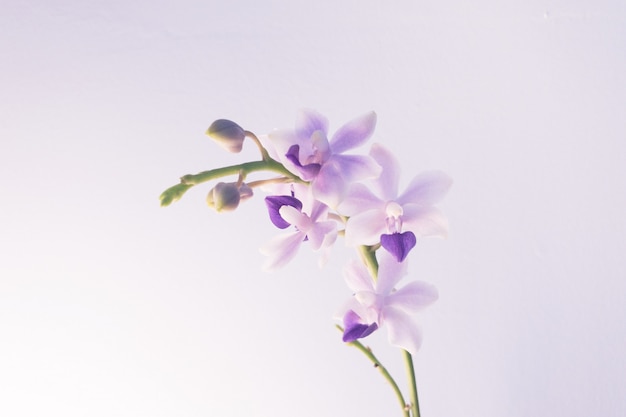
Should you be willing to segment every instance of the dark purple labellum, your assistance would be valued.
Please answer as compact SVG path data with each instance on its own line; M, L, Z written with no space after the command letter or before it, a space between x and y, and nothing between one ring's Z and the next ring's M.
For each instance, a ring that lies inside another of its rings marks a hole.
M381 246L391 253L398 262L403 262L409 252L416 244L416 237L412 232L408 231L408 232L401 233L385 234L381 235Z
M289 161L296 165L301 173L301 178L306 181L313 179L319 173L321 166L320 164L314 163L306 165L302 165L299 159L299 145L292 145L288 151L285 155Z
M368 325L361 322L361 317L357 315L354 311L350 310L345 314L343 319L344 325L344 331L342 339L345 342L351 342L369 335L373 332L378 329L378 325L375 323Z
M301 201L294 197L290 196L269 196L265 198L266 205L269 213L270 219L275 226L281 229L285 229L291 225L281 217L279 211L281 207L286 205L291 206L301 211L303 205Z

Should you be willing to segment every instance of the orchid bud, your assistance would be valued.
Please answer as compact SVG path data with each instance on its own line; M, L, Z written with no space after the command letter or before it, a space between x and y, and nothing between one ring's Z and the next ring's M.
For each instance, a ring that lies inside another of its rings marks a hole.
M253 191L251 187L244 183L242 183L239 187L240 201L244 201L253 196Z
M234 153L239 153L242 149L245 136L245 131L237 123L224 119L220 119L213 122L206 132L206 134L216 141L221 146L228 151Z
M253 195L252 189L247 185L242 183L239 187L236 183L226 183L220 182L212 189L211 189L206 198L207 205L219 212L226 211L232 211L236 209L241 201L247 199Z

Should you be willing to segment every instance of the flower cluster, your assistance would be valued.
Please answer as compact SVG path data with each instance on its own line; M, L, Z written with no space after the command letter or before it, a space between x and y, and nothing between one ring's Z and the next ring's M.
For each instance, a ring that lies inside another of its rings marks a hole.
M160 198L163 206L180 198L188 188L200 183L228 176L236 176L233 182L219 182L208 193L207 204L218 211L235 210L243 200L252 197L254 188L261 188L268 194L265 198L269 221L282 232L261 247L261 252L268 257L264 268L270 270L285 266L304 245L321 252L320 265L324 263L332 246L343 235L345 244L357 249L360 259L351 259L344 268L344 277L352 295L340 312L339 319L343 321L343 341L352 342L365 337L383 327L387 328L389 342L413 354L419 349L421 341L420 331L413 317L416 312L434 302L438 296L436 288L422 281L401 282L406 279L409 256L420 237L445 237L448 229L447 218L434 206L445 196L453 181L441 171L426 171L414 177L403 191L399 191L400 174L398 161L391 152L380 144L373 144L367 155L352 153L371 138L376 125L376 114L371 112L349 121L330 136L328 119L315 111L306 110L299 113L294 128L274 131L260 139L234 122L222 119L213 123L206 133L229 152L240 152L246 139L253 141L260 150L262 159L182 177L181 183L165 191ZM246 183L247 174L259 171L272 172L276 176Z

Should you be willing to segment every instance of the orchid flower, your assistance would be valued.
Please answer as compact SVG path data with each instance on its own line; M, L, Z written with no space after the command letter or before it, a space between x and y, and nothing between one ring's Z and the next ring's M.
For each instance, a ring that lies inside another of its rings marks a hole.
M447 192L453 181L440 171L428 171L416 176L403 193L398 194L399 165L394 156L382 146L374 144L368 155L344 154L365 143L373 133L376 123L376 113L369 112L341 126L329 139L328 119L313 110L304 110L298 114L294 129L277 131L259 136L230 120L220 119L212 123L206 133L228 152L240 153L246 139L253 141L259 149L262 159L185 175L180 178L180 183L166 189L160 196L161 205L165 206L180 199L189 188L208 181L219 180L206 196L207 204L219 212L235 210L243 200L250 198L260 189L268 194L265 200L271 222L285 232L263 245L259 250L268 257L263 269L275 269L286 265L296 254L304 243L322 254L320 264L324 262L331 247L339 234L344 234L347 245L358 246L362 262L353 260L344 269L344 279L353 293L337 318L343 321L343 342L354 342L386 327L390 344L402 348L409 376L410 401L406 401L398 385L370 350L359 343L352 343L380 368L395 392L404 416L420 416L412 357L421 346L421 332L412 315L437 300L438 293L435 287L422 281L412 281L403 286L398 285L407 272L406 257L421 236L445 236L448 228L446 219L434 206ZM248 176L261 172L273 175L249 182ZM237 175L237 180L229 182L220 179ZM372 190L363 184L367 180L371 180ZM345 230L337 231L339 223Z
M293 231L287 234L276 237L268 242L260 248L261 253L269 257L264 266L265 270L277 269L287 264L296 254L304 241L308 241L313 250L325 249L330 247L335 242L337 235L337 223L332 220L327 220L328 207L318 201L313 201L310 205L309 215L305 213L306 205L294 195L277 195L265 197L266 202L272 223L280 229L286 229L293 225ZM323 254L320 264L324 262L327 254Z
M398 262L388 253L382 252L379 258L378 280L373 281L367 268L360 262L354 260L344 269L344 275L347 285L355 293L345 308L345 312L343 316L344 326L343 342L348 342L365 337L383 326L387 327L389 343L414 354L419 350L422 338L420 329L411 316L438 299L438 293L435 287L425 282L419 281L413 281L399 289L394 288L405 274L406 276L407 262Z
M328 122L326 118L318 113L311 110L304 110L298 116L294 130L280 130L272 132L268 136L269 141L273 144L277 157L289 171L299 176L302 180L311 182L314 197L334 209L344 197L348 184L353 182L376 177L380 174L380 168L371 157L364 155L343 155L345 151L352 149L363 144L373 133L376 123L376 113L370 112L353 120L342 126L328 141Z
M382 167L382 173L373 183L376 194L363 184L353 184L338 209L340 214L349 216L345 230L345 240L347 245L374 245L379 243L399 261L403 261L416 242L416 237L435 236L446 237L448 228L447 220L441 212L433 206L446 194L452 183L451 179L441 171L426 171L416 176L402 194L398 195L399 165L396 159L389 151L379 144L373 144L369 155Z

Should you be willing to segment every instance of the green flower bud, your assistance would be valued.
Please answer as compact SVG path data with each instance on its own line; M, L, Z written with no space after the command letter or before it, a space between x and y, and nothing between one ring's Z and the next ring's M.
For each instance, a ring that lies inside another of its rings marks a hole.
M247 199L253 195L253 192L251 188L245 184L237 185L237 183L226 183L220 182L212 189L211 189L206 198L207 205L219 212L226 211L232 211L236 209L241 201Z
M220 119L213 122L206 132L206 134L216 141L221 146L228 151L234 153L239 153L242 149L245 136L245 132L237 123L224 119Z

